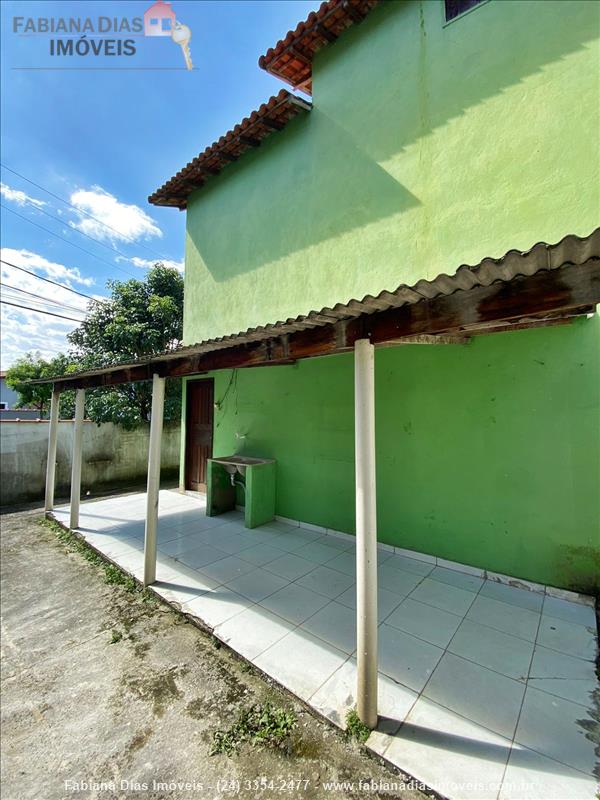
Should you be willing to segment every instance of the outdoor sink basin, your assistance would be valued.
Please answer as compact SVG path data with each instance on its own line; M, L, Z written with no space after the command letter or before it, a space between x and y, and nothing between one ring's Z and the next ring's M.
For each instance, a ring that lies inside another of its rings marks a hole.
M273 463L272 459L255 458L253 457L238 455L219 458L213 458L212 461L221 465L222 465L227 472L232 475L237 472L243 477L246 471L246 467L259 465Z

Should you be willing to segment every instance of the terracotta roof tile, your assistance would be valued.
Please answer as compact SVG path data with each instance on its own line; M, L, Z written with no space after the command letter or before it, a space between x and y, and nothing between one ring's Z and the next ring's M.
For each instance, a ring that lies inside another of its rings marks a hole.
M216 175L231 162L235 161L247 151L260 145L263 139L275 132L281 130L293 117L310 109L311 105L307 100L297 97L286 90L281 90L278 95L272 97L196 157L148 198L149 202L155 205L178 207L183 210L187 204L187 199L191 192L203 185L207 180Z
M359 22L378 4L379 0L328 0L323 2L316 12L312 12L272 48L259 58L259 66L268 72L280 78L294 87L310 94L312 93L312 63L314 55L324 46L333 42L349 27Z

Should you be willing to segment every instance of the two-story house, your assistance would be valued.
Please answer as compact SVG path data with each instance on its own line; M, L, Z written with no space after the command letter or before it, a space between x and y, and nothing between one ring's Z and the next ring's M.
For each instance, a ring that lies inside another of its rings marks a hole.
M600 360L596 306L600 301L600 196L599 5L591 2L468 0L329 0L260 58L259 65L289 85L209 146L152 195L149 202L186 210L184 347L140 361L54 379L48 458L46 509L52 509L59 392L77 388L69 526L79 527L81 440L85 388L153 379L153 393L143 569L144 584L156 583L161 428L165 378L184 377L180 490L210 491L214 457L257 458L277 477L263 497L279 520L294 521L305 533L269 532L321 559L324 542L305 543L308 531L352 537L347 552L319 566L288 551L251 580L268 582L280 605L248 599L239 588L251 561L222 559L205 567L203 552L185 562L201 569L188 611L217 629L227 614L255 615L236 631L247 642L267 617L282 637L256 663L317 708L319 686L347 701L355 671L357 715L372 729L377 725L377 661L380 650L389 692L421 692L433 672L431 694L419 700L386 757L420 777L452 768L461 781L479 757L492 787L484 796L497 797L510 750L510 769L538 770L539 798L548 796L544 781L571 769L566 797L584 772L590 798L592 716L590 665L597 651L590 597L568 603L559 590L598 594L600 575ZM295 631L294 597L310 602L312 594L346 601L318 612L335 645L320 644L314 628ZM384 623L378 648L378 557L393 558L379 574L381 609L391 596L412 597L400 632ZM475 603L481 630L463 661L442 651ZM552 677L555 688L525 685L539 629L549 661L530 680ZM564 618L538 619L548 596ZM240 504L245 500L236 465L226 461ZM400 725L417 697L405 703L391 712ZM227 544L235 549L248 544L243 530ZM565 684L575 669L583 671L585 683ZM287 637L296 649L305 659L290 659ZM436 636L425 643L425 616ZM508 787L501 797L526 796Z
M311 104L284 91L207 149L150 198L151 203L185 208L187 219L184 337L186 346L243 333L243 343L264 339L265 325L277 323L286 336L315 323L444 296L472 286L511 279L518 293L520 275L547 268L545 253L527 264L514 253L566 239L567 261L581 259L575 237L588 237L598 225L600 208L598 68L598 5L585 2L361 2L328 2L260 58L260 66L311 96ZM490 324L474 315L436 340L426 326L410 329L396 346L377 347L375 358L377 501L378 537L381 542L542 583L592 591L600 573L598 318L586 309L577 317L535 319L533 314ZM203 488L206 457L240 452L277 459L277 515L327 528L355 532L353 355L349 353L301 360L288 353L291 364L267 369L218 370L186 379L181 466L181 488ZM410 344L412 331L429 332L421 344Z

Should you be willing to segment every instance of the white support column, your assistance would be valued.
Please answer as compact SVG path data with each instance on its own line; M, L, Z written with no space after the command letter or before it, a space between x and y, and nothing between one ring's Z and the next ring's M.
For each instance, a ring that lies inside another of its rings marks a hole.
M70 515L70 521L69 525L72 530L79 527L79 513L80 505L83 429L85 402L85 389L76 389L75 412L73 431L72 461L71 482Z
M46 476L45 503L45 512L52 511L54 504L55 476L56 466L57 444L59 412L59 407L60 391L53 387L51 399L49 426L48 449Z
M147 586L155 582L156 578L157 544L158 510L160 481L161 449L165 386L165 380L154 373L153 377L150 433L147 482L147 497L145 531L144 564L144 585Z
M362 722L371 729L376 727L378 718L377 703L378 644L377 611L377 543L376 496L375 413L374 370L374 347L367 338L355 341L355 458L356 492L357 628L357 713Z

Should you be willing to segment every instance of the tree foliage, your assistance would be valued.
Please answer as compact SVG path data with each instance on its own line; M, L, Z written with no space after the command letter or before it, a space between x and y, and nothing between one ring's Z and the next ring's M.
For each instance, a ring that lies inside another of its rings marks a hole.
M111 297L107 301L90 305L85 321L67 337L73 348L70 355L78 370L136 361L154 354L175 348L181 343L183 323L183 279L178 272L157 263L147 274L145 280L108 281ZM130 429L149 419L151 404L151 383L140 382L93 390L87 392L86 409L89 417L97 422L111 421ZM166 387L165 400L165 420L177 419L180 413L181 389L179 380L169 380Z
M48 413L52 389L51 384L31 385L27 384L28 381L47 378L75 371L76 367L66 355L60 354L49 360L42 358L39 352L27 354L19 359L7 370L5 379L8 386L18 393L18 404L20 408L36 408L42 417ZM61 395L61 413L69 416L69 398ZM64 408L62 402L66 400Z
M108 281L111 297L105 301L90 303L85 321L67 336L72 348L68 355L61 354L48 361L31 352L19 360L7 371L7 384L19 392L19 404L39 409L41 416L48 411L52 385L26 386L25 381L62 375L77 371L122 363L131 363L160 352L176 348L181 343L183 322L183 279L178 272L159 263L149 270L144 280ZM148 420L151 408L151 383L147 381L86 391L86 415L98 423L110 421L131 429ZM181 397L180 379L169 379L166 384L165 401L165 421L174 420L180 417ZM74 409L74 391L61 393L61 418L72 418Z

